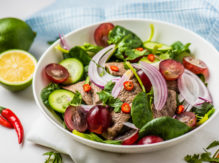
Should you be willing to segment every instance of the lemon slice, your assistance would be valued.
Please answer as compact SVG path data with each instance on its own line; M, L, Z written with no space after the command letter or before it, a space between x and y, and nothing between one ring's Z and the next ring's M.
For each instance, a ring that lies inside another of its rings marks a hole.
M29 53L23 50L19 50L15 49L13 50L9 50L4 52L0 54L0 83L6 88L12 91L19 91L24 89L31 85L32 81L33 74L37 63L36 59Z

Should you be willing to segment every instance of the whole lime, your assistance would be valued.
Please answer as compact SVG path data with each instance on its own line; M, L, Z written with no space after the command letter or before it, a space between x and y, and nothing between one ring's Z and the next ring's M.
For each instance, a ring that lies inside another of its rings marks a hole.
M23 21L19 19L15 18L4 18L0 19L0 52L2 52L9 49L22 49L28 51L36 35L36 33L32 31L31 27Z

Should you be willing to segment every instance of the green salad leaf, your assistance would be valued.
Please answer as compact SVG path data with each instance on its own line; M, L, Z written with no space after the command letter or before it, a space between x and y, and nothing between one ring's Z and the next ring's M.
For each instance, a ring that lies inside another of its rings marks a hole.
M135 97L132 103L131 112L132 121L135 125L136 127L141 128L148 122L152 120L153 118L153 114L151 109L150 100L146 93L144 92L142 92L135 96Z
M72 106L80 106L82 102L82 96L80 92L76 91L76 93L74 93L74 96L70 104Z
M73 47L72 49L70 49L69 53L63 53L63 55L64 59L69 58L76 58L80 60L83 64L84 66L88 65L91 60L91 58L87 52L79 46L77 46Z
M121 144L121 141L119 140L104 140L98 136L94 133L90 132L91 133L82 133L76 130L73 130L73 134L74 134L81 137L91 140L98 142L109 144L117 144L117 145Z
M169 51L169 54L171 58L177 61L182 62L183 58L187 56L191 56L189 47L191 44L192 43L188 43L184 45L182 42L178 41L176 42L171 45L172 48L173 49Z
M134 49L128 49L125 51L125 55L128 57L124 59L127 60L133 60L142 56L144 56L148 54L149 54L149 52L145 50L141 51Z
M126 51L126 50L130 49L134 49L142 46L142 42L140 38L135 34L132 32L128 30L123 27L117 25L111 30L108 36L108 43L111 44L116 44L117 50L116 48L115 55L116 57L120 59L124 59L124 56L123 56Z
M111 81L109 81L105 86L103 90L99 92L96 93L99 95L99 99L103 102L104 105L110 105L108 106L113 107L115 112L120 112L121 108L121 105L124 103L121 101L119 100L121 99L115 98L111 95L111 92L115 84L116 83L114 83Z
M166 140L168 140L182 135L189 131L190 131L191 128L186 125L186 124L179 121L170 117L161 117L154 119L145 124L140 130L139 134L141 138L142 137L150 134L159 136Z
M83 47L82 45L81 48L86 51L89 55L91 57L92 57L98 52L103 49L102 47L98 46L88 43L84 43Z
M192 108L192 112L194 112L197 116L202 117L210 110L214 107L211 103L208 103L206 102L202 104L201 108L192 107L194 108Z
M41 98L44 104L48 107L50 107L48 99L49 95L55 90L60 89L59 85L54 83L51 83L41 91Z

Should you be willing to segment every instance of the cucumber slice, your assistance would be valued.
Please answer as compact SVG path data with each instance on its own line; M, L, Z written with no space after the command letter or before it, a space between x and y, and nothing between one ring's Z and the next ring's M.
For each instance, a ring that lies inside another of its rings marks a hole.
M70 84L74 83L78 81L82 78L84 70L84 67L82 63L78 59L72 58L68 58L63 60L59 63L67 69L70 75L69 78L62 84Z
M60 89L53 91L49 96L48 100L49 102L50 107L56 111L62 113L64 113L67 107L68 107L74 96L74 93L66 90Z
M144 44L143 44L146 49L153 50L157 45L157 50L160 51L166 51L171 49L171 46L164 44L163 44L156 42L144 42Z

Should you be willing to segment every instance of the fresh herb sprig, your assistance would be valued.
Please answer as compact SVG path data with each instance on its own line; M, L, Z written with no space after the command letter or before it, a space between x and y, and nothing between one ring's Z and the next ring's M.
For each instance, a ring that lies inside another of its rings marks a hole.
M60 153L52 151L48 152L47 152L42 155L48 156L48 157L45 161L44 163L62 163L62 157Z
M203 153L202 153L190 155L186 155L184 158L184 160L188 163L199 163L206 162L219 163L219 156L218 158L219 152L219 148L212 156L211 152L207 151L209 149L213 148L217 146L219 146L219 141L212 141L214 142L210 143L206 149L205 148Z

